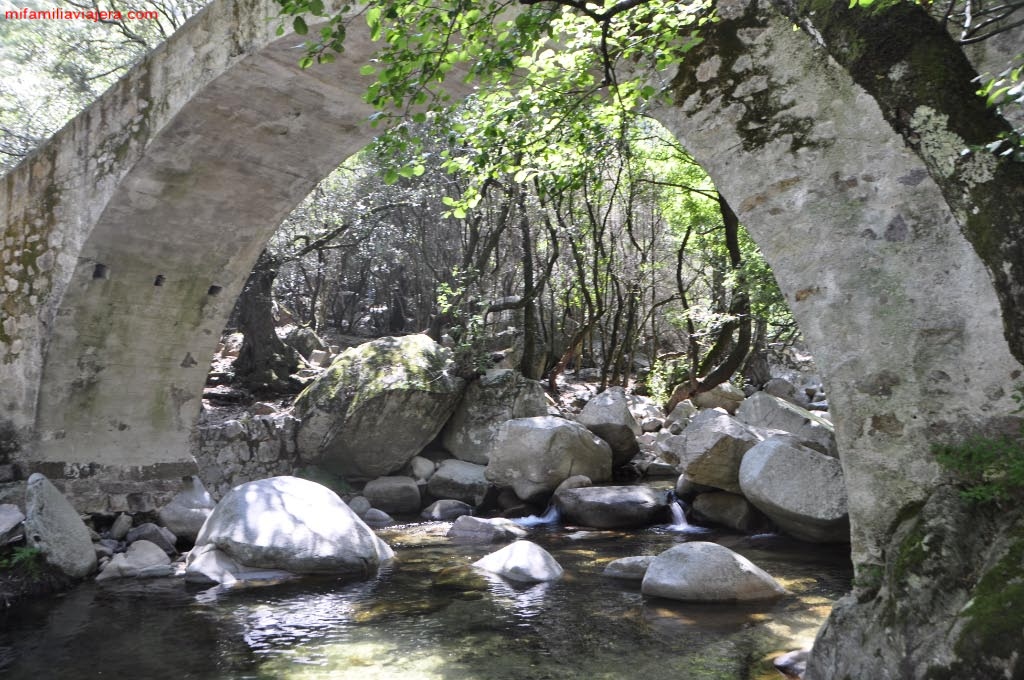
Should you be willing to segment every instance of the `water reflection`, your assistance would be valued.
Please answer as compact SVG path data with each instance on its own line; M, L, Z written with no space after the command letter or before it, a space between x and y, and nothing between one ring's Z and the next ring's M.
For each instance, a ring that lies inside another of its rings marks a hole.
M488 583L493 603L504 609L515 617L520 624L539 615L544 612L547 596L553 584L549 582L538 583L532 585L516 584L508 581L494 574L485 573L484 577Z
M798 543L779 537L756 538L712 533L712 538L740 552L783 582L795 595L780 602L762 606L690 605L642 597L637 584L608 579L601 572L609 560L632 555L657 554L689 537L668 531L597 532L548 527L533 529L530 538L552 553L566 571L562 581L520 586L467 566L499 546L454 544L444 538L444 524L430 523L381 532L398 553L396 562L372 581L353 583L311 578L262 588L193 590L178 581L122 582L109 587L87 586L46 604L0 615L0 674L5 680L110 677L210 680L280 678L444 680L617 679L639 675L724 680L755 677L769 654L801 646L810 639L834 599L849 587L850 569L844 550Z

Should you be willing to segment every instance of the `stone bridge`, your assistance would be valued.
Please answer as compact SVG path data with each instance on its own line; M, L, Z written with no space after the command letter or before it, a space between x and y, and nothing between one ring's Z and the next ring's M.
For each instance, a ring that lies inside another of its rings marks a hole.
M193 468L187 439L198 414L208 364L230 310L261 248L281 221L321 178L372 139L359 71L373 52L361 19L352 24L345 53L331 65L298 70L298 37L275 37L275 4L262 0L217 0L3 180L0 208L4 226L0 262L0 462L21 479L37 469L73 488L82 510L109 509L137 490L159 493ZM1008 394L1022 373L1003 334L1007 308L996 293L992 273L963 234L967 218L945 183L964 144L944 123L944 113L922 105L905 113L915 144L894 129L889 104L866 90L820 46L814 31L799 31L768 2L719 2L722 20L669 83L675 101L657 114L712 176L767 255L827 382L849 487L855 559L860 565L882 561L880 544L900 509L925 497L939 473L927 451L936 434L986 423L1012 409ZM900 62L871 77L896 80L914 64ZM971 176L984 185L993 170L978 158Z

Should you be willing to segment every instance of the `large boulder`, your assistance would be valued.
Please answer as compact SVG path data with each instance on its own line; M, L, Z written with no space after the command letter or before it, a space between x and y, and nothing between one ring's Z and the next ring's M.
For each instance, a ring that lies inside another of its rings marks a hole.
M692 482L736 493L740 492L738 473L744 453L759 441L758 437L735 418L717 411L703 411L693 419L682 435L669 437L658 443L663 455L668 460L678 460L677 470Z
M96 577L97 581L121 578L135 577L145 570L158 566L169 565L171 560L163 548L147 540L138 540L130 545L125 553L116 553Z
M471 515L473 507L468 504L458 500L452 499L442 499L436 501L428 506L420 513L420 517L424 519L438 521L451 521L463 516Z
M130 544L142 540L147 541L158 546L168 555L173 557L177 555L176 543L178 538L166 527L161 527L153 523L144 523L136 527L132 528L125 536L126 542Z
M584 407L576 420L607 442L613 451L613 466L617 467L629 462L640 451L636 438L643 432L629 408L629 402L622 387L610 387L590 400Z
M183 478L184 489L172 498L170 502L159 511L158 516L161 524L167 528L177 536L193 543L206 520L212 512L216 504L198 477L190 475Z
M351 481L362 481L399 471L437 435L453 411L462 393L464 381L453 376L451 353L423 334L400 337L386 337L346 350L331 365L329 369L306 388L296 400L294 412L302 421L296 437L301 458Z
M537 381L527 379L512 369L491 369L467 387L465 394L442 432L442 443L449 452L458 459L482 465L486 465L502 424L508 420L547 415L547 403L542 387Z
M663 426L668 429L673 434L680 434L689 423L692 417L696 414L698 410L690 400L683 400L677 404L669 414L664 419Z
M19 540L24 535L23 524L25 516L16 505L10 504L0 504L0 548L11 542Z
M612 453L608 444L580 424L553 416L542 416L508 421L501 428L485 472L487 479L498 485L512 488L520 500L544 504L560 483L574 475L585 475L596 483L611 480Z
M769 438L753 447L744 455L739 475L742 492L751 503L771 519L785 532L799 539L815 542L848 542L850 538L846 490L843 474L838 460L783 438Z
M363 495L373 507L388 513L401 514L410 514L419 513L422 506L422 497L419 485L413 478L405 476L385 476L370 481L363 487Z
M718 544L707 542L688 542L673 547L659 554L649 565L642 581L641 592L645 595L692 602L727 602L769 600L784 596L788 592L768 574L744 557Z
M750 426L770 430L781 430L792 434L806 445L829 455L835 455L834 426L827 420L778 396L774 396L766 392L757 392L742 403L736 413L737 420Z
M186 578L190 580L232 583L243 570L282 570L296 574L323 573L366 577L376 572L381 563L391 559L394 553L334 492L314 482L300 478L283 476L246 483L232 489L221 501L205 524L187 561Z
M647 526L653 523L659 514L665 513L666 501L664 492L658 493L647 487L641 486L620 486L600 487L590 487L562 489L555 496L555 503L562 515L565 522L600 529L635 528Z
M692 403L698 408L707 409L722 408L731 414L735 413L745 396L741 390L730 383L723 383L706 392L699 393L691 398Z
M24 526L27 544L39 550L49 564L73 578L84 578L96 570L97 561L89 530L75 510L59 490L42 473L33 473L26 482L26 508Z
M532 583L559 580L563 573L563 569L547 551L530 541L519 540L496 552L490 554L473 563L473 566L517 582Z
M473 506L479 505L483 500L490 485L485 475L486 466L455 459L450 459L443 460L427 484L427 489L433 497L443 499L455 499Z
M759 524L761 517L757 511L746 498L740 495L722 491L715 491L697 495L692 504L692 508L698 518L742 532L749 532Z

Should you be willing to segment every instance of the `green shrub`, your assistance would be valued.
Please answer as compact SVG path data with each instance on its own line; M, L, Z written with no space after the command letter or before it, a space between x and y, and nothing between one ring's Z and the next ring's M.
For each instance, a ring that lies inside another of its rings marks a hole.
M27 546L20 546L15 548L8 554L0 558L0 570L12 570L19 569L23 570L32 576L37 576L41 574L42 553L38 548Z

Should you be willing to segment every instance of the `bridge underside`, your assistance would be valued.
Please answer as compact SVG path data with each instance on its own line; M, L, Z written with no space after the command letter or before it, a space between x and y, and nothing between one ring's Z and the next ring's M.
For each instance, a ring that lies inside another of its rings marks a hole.
M73 488L81 510L122 510L132 494L159 494L192 465L188 444L212 351L247 274L272 231L323 176L372 139L359 69L371 58L371 46L358 18L350 27L346 51L336 63L303 71L296 68L298 38L275 38L271 2L217 0L26 162L5 177L0 209L5 225L0 274L0 366L0 452L22 477L37 469ZM722 20L672 83L676 103L657 114L712 176L761 245L827 379L850 493L855 557L869 561L878 558L878 542L900 508L925 496L938 473L927 452L931 433L1008 412L1008 392L1019 365L1006 349L994 287L925 164L888 125L877 103L813 42L768 4L719 3ZM135 495L136 506L156 501Z

